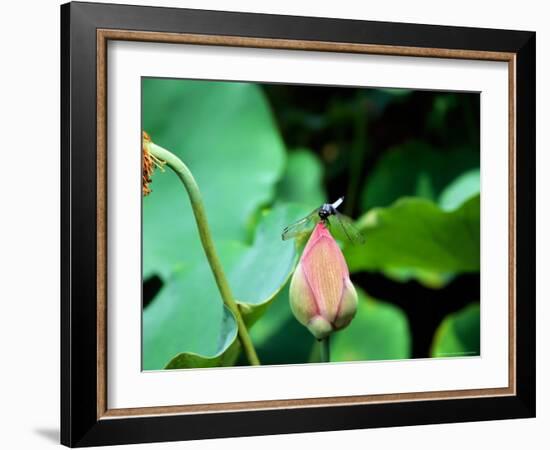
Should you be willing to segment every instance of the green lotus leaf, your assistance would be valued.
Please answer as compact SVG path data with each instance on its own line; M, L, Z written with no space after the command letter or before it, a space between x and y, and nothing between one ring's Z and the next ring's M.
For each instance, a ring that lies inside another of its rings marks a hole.
M457 209L466 201L470 198L480 193L480 170L477 168L466 172L457 177L456 179L443 190L439 198L439 206L445 211L451 211Z
M403 311L399 308L389 303L372 298L360 289L357 289L358 297L358 307L356 315L348 327L334 333L331 337L331 362L403 359L410 358L411 350L411 341L408 321Z
M277 188L277 200L281 202L288 202L309 205L312 209L319 206L326 201L326 194L322 186L323 176L323 166L317 155L308 150L304 149L298 149L289 153L286 168Z
M154 142L176 154L189 167L197 182L203 196L209 223L216 241L227 240L246 241L249 233L249 222L258 208L273 200L276 185L282 175L285 162L285 150L267 101L259 86L248 83L228 83L170 79L144 78L142 84L142 125ZM152 193L143 199L143 278L156 274L166 280L173 270L194 263L202 253L190 204L183 187L177 177L168 170L164 173L156 170L151 185Z
M366 244L359 246L348 245L345 249L345 256L351 271L380 271L401 268L415 268L444 274L480 271L480 199L478 195L466 201L460 208L450 212L443 211L434 203L428 200L417 198L403 198L387 208L374 208L359 219L357 226L364 236Z
M189 269L176 272L167 282L159 294L143 312L143 366L146 370L166 368L206 367L234 364L239 349L235 318L226 310L204 255ZM262 213L252 244L248 245L236 242L222 242L216 245L231 288L246 323L249 327L265 312L271 302L285 285L294 268L297 257L296 248L293 242L281 240L281 231L288 222L304 214L305 207L298 205L281 205Z
M446 317L439 326L436 331L431 351L432 357L480 356L480 307L479 303L473 303L461 310Z
M443 151L437 151L428 144L418 141L411 141L386 151L368 176L361 195L362 210L367 211L374 207L386 207L402 197L409 196L414 196L436 201L443 190L458 176L470 169L479 168L479 151L475 149L455 149Z
M235 317L228 308L224 306L219 339L215 354L211 355L201 355L196 353L186 352L180 353L173 357L164 368L169 369L194 368L206 368L232 365L239 348L237 337L237 326Z

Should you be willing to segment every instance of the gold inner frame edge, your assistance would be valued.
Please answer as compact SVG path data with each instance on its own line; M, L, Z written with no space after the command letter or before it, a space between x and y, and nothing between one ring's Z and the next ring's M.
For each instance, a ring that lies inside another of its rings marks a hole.
M515 233L516 185L515 161L516 155L516 53L453 49L398 46L317 41L242 37L236 36L208 35L107 29L98 29L96 33L97 41L96 55L97 109L97 271L97 420L109 420L126 417L208 413L357 405L365 404L505 396L516 395L516 237ZM508 345L509 387L496 388L367 395L256 401L189 405L155 406L131 408L107 409L107 297L106 293L107 279L107 184L107 44L109 40L205 45L274 49L372 54L398 56L483 60L508 62L509 84L509 142L508 146L509 168L509 219L508 223L509 269L509 340Z

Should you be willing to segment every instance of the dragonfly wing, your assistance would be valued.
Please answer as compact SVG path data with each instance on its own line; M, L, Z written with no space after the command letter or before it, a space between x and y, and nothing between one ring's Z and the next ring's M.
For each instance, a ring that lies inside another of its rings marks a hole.
M360 245L364 244L365 240L363 236L355 226L350 218L344 215L337 211L335 215L331 216L329 220L332 224L336 224L337 229L338 228L345 234L349 241L355 245Z
M320 219L318 214L319 208L317 208L305 217L290 225L285 228L282 233L282 239L286 240L294 238L311 230L311 229Z

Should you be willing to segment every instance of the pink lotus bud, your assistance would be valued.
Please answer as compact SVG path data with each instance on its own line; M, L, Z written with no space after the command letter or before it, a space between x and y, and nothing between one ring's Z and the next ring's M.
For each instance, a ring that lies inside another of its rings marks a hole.
M291 309L299 322L306 326L317 339L323 339L334 331L346 327L354 317L357 307L357 295L349 276L349 271L343 255L338 245L324 224L319 222L311 235L291 280L289 296Z

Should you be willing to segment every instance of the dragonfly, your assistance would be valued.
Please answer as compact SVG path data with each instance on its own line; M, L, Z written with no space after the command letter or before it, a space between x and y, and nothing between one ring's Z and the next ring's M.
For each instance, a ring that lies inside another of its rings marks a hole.
M337 209L344 201L344 197L341 197L333 203L326 203L317 208L303 218L285 228L282 233L282 239L287 240L304 234L312 229L317 223L322 222L327 225L340 229L350 242L356 245L360 245L364 243L364 238L358 230L354 226L350 218L340 213Z

